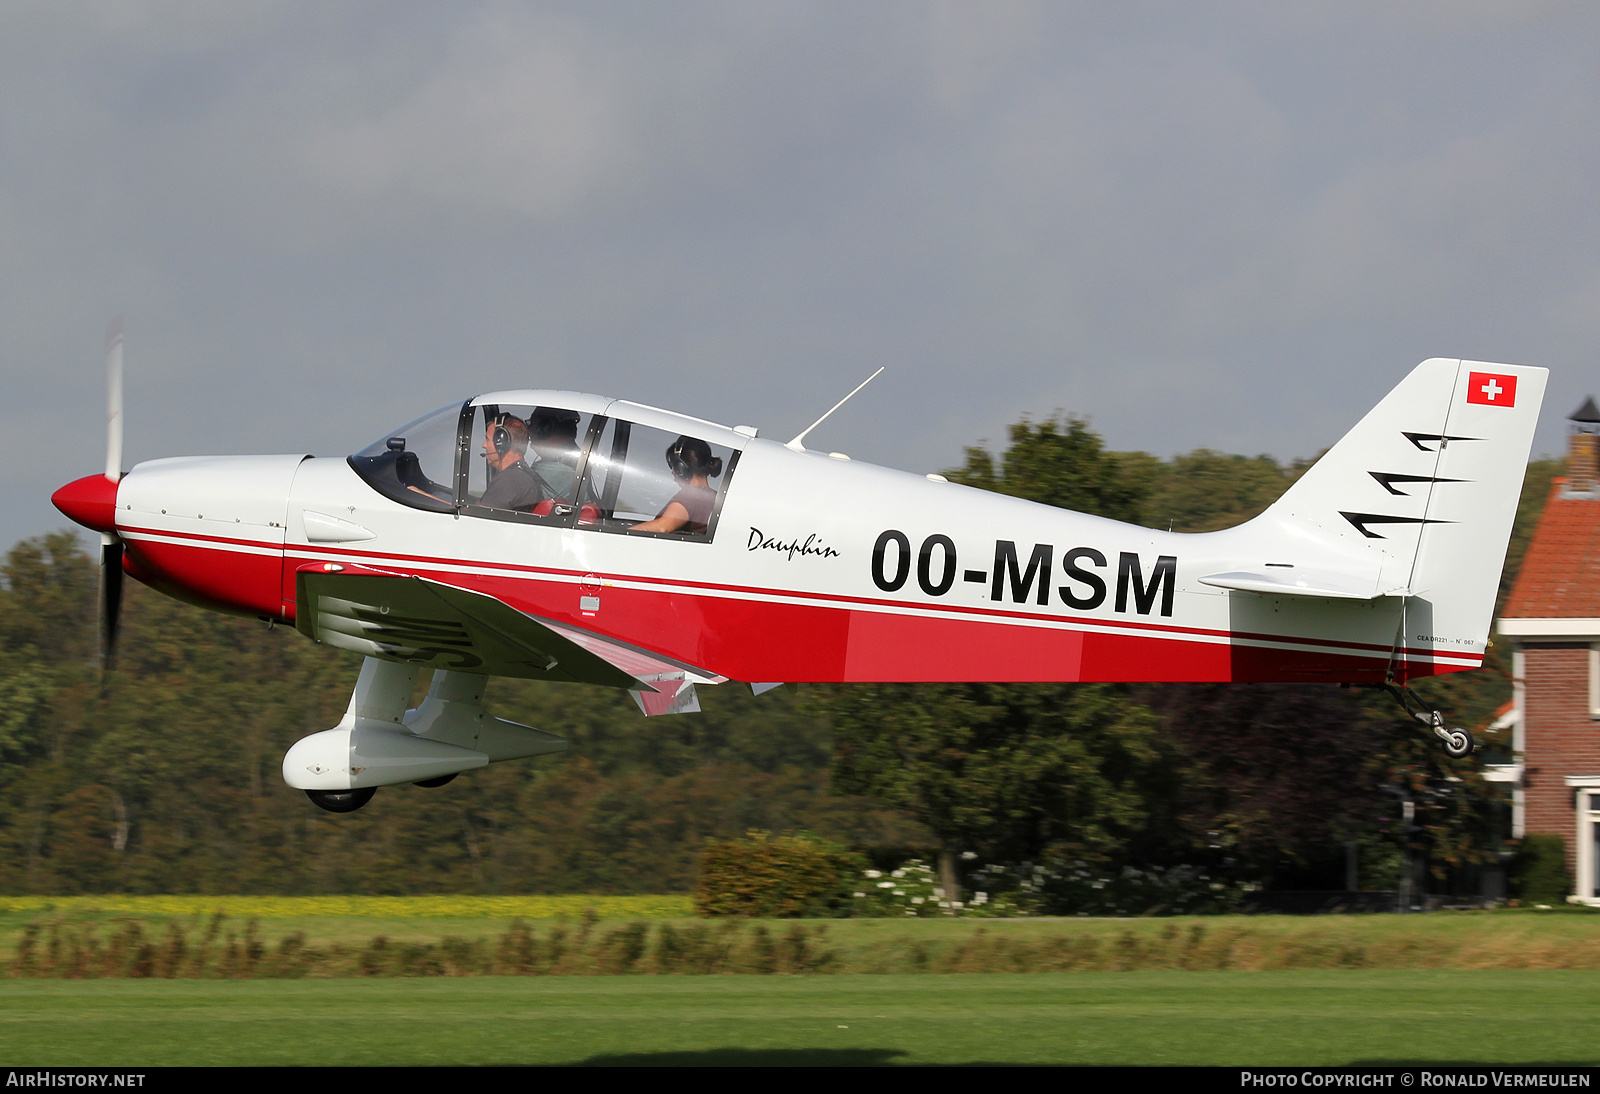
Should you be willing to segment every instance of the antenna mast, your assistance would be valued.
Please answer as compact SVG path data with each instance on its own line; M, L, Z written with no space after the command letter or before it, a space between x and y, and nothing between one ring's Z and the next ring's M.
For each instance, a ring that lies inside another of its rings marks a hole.
M806 451L802 442L804 438L882 372L886 366L881 366L877 370L836 404L827 412L785 445L788 449L798 452Z

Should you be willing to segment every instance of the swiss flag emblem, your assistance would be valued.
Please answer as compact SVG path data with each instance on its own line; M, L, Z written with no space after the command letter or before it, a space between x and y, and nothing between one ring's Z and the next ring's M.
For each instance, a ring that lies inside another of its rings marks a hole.
M1471 372L1469 376L1466 401L1470 403L1509 407L1514 407L1517 379L1512 375Z

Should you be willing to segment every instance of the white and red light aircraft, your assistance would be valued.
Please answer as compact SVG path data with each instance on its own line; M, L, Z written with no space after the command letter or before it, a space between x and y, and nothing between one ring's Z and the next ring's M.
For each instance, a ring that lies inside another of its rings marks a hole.
M1195 535L1156 531L849 460L758 435L630 402L565 391L513 390L482 395L420 417L345 460L292 455L160 458L120 472L120 333L113 345L108 469L60 488L54 504L104 538L103 639L113 641L121 572L192 604L295 626L311 639L366 655L347 713L337 727L301 739L284 757L284 780L333 812L357 809L385 784L439 785L476 766L565 749L562 738L490 716L481 699L489 675L597 684L631 691L646 715L699 709L693 685L741 681L1308 681L1386 686L1413 710L1408 680L1475 668L1482 662L1499 578L1548 373L1542 368L1442 359L1424 361L1261 516L1232 529ZM1473 741L1433 711L1412 710L1459 756ZM434 672L425 701L406 710L419 671Z

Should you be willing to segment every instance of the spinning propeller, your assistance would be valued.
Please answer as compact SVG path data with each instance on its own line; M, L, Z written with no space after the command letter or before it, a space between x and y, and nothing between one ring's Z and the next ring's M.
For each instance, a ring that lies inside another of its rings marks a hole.
M109 670L113 663L118 628L123 582L123 540L113 531L101 531L99 626L100 650L103 670ZM123 321L119 315L107 328L107 426L105 479L114 486L120 481L123 443Z
M119 316L107 328L107 447L104 473L85 476L58 489L51 498L57 508L74 521L101 534L99 625L100 652L103 670L111 668L118 627L124 572L123 567L124 543L117 533L115 516L118 485L121 479L123 390L122 382L123 340L122 320Z

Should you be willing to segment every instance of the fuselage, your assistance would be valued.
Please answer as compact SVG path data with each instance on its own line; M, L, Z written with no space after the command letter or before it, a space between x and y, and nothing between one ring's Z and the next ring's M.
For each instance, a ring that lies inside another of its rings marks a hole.
M1384 586L1355 532L1306 543L1295 558L1277 558L1286 534L1259 521L1221 532L1184 534L1156 531L816 452L795 450L753 434L630 403L566 392L520 391L483 396L461 407L451 475L435 474L436 496L372 485L379 457L315 458L298 455L167 459L139 464L115 485L114 528L130 575L172 595L221 611L287 622L296 618L296 575L304 566L355 566L419 576L488 594L531 616L577 626L733 679L749 681L1329 681L1375 683L1476 667L1482 661L1482 641L1427 635L1401 641L1402 597L1381 595L1344 599L1242 593L1202 583L1199 578L1245 567L1319 566ZM708 526L697 535L641 534L578 503L542 515L494 511L471 503L486 406L568 407L586 423L575 462L589 496L603 503L606 462L647 457L616 444L617 422L634 422L635 435L689 435L726 456Z

